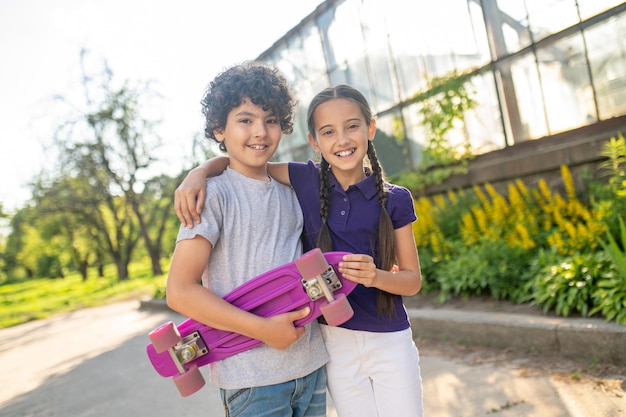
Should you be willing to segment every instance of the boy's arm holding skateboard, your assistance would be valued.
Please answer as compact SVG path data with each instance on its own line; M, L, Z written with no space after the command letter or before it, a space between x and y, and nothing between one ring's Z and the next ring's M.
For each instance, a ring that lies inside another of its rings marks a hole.
M255 315L232 305L208 289L202 286L199 281L206 265L206 261L200 261L209 259L212 247L211 243L201 236L181 241L177 243L172 259L166 287L167 303L170 308L182 314L214 328L238 333L258 340L276 349L284 349L297 340L305 331L304 327L296 327L293 322L305 317L310 313L307 308L266 318Z

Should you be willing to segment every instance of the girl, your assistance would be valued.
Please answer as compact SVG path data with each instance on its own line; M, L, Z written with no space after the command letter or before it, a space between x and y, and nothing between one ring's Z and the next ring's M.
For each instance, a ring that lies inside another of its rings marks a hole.
M326 367L329 391L340 417L375 417L422 416L422 389L418 351L413 341L409 320L401 298L415 294L421 289L421 275L418 256L411 225L416 219L412 197L409 190L386 182L372 142L376 131L376 124L366 99L359 91L348 85L340 85L322 91L314 97L309 107L307 116L309 144L321 155L321 164L295 162L271 164L268 169L272 177L294 188L304 215L304 251L319 247L324 251L346 251L354 253L345 257L339 268L344 277L359 284L348 298L356 314L340 327L321 325L330 360ZM199 219L188 207L202 207L205 177L220 173L228 161L212 159L193 171L175 193L176 211L183 225L192 224L191 218Z

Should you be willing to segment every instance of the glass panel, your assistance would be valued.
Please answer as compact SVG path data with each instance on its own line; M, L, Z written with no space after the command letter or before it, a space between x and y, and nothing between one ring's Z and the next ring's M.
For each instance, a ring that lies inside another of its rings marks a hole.
M363 3L362 10L361 8L364 35L367 48L367 55L372 78L373 100L371 104L372 108L375 113L382 111L390 107L398 101L399 94L396 87L396 80L387 32L385 18L381 19L380 16L385 16L388 5L381 1L377 0L371 0Z
M548 132L546 122L541 89L534 56L531 54L526 54L512 61L510 70L514 87L514 92L519 110L519 115L521 120L523 131L518 131L514 141L517 142L532 138L537 138L546 136Z
M295 38L289 39L289 45L276 50L272 57L272 63L286 78L291 86L301 75L296 64L299 53L297 48L290 47L294 42Z
M475 47L473 66L478 66L486 64L491 60L491 57L485 24L481 6L475 2L469 0L468 4L469 10L469 17L471 21L473 42Z
M473 154L481 154L505 147L505 142L500 110L494 82L493 74L490 72L473 77L465 87L476 104L474 109L465 113L465 123L456 120L453 128L446 133L446 138L451 148L458 150L459 154L464 153L468 150ZM428 139L425 134L421 117L418 112L420 103L416 103L409 113L405 111L406 123L411 136L421 150L427 144Z
M577 33L576 35L562 39L537 51L543 95L548 122L548 133L552 134L569 129L576 128L595 120L595 106L593 100L593 95L584 53L584 46L581 34Z
M422 41L429 35L423 28L420 21L425 13L420 12L420 7L425 6L416 2L408 2L400 0L379 0L381 10L401 10L401 13L381 12L380 16L385 20L387 30L389 35L388 39L395 62L401 99L406 99L426 87L426 73L425 64L426 60L424 56L427 52Z
M332 62L341 65L364 53L365 47L359 14L358 0L347 0L336 7L333 19L328 29L328 35L330 46L334 60Z
M613 117L626 114L626 13L623 13L585 31L584 35L586 39L593 80L598 106L599 118L603 120Z
M487 39L485 33L481 9L475 4L468 5L455 0L444 0L436 2L407 3L399 0L376 0L377 8L376 16L384 16L389 35L388 39L391 51L391 56L395 58L395 70L402 100L409 98L426 87L426 78L443 75L453 69L465 69L487 63L490 57ZM402 11L402 13L386 13L385 10L393 9Z
M372 68L373 84L373 100L371 104L374 112L377 113L385 110L391 107L399 101L392 75L391 60L383 55L374 55L370 54L370 64Z
M329 85L321 40L316 26L311 24L302 28L302 30L289 45L291 63L294 67L292 71L296 74L296 78L292 81L292 88L299 102L299 106L296 110L297 115L294 126L293 143L302 145L303 144L308 145L306 138L307 133L306 120L306 109L313 96Z
M343 66L338 66L332 69L329 74L330 85L347 84L349 83L349 78L348 69L346 65L341 65Z
M488 16L493 22L495 32L492 36L497 37L502 36L502 40L506 50L496 50L496 56L500 56L517 51L531 44L531 38L528 25L527 13L523 1L497 0L497 6L493 11L488 10ZM492 2L487 0L486 5Z
M297 100L302 100L300 92L304 86L302 80L306 80L305 74L302 70L307 66L304 62L301 69L297 64L301 59L301 51L299 47L301 39L297 36L290 39L286 47L276 50L271 59L271 63L279 69L288 81L291 88ZM296 116L294 120L294 131L292 135L282 141L277 153L280 155L281 151L308 143L305 136L301 133L306 132L306 126L302 126L302 121L296 110ZM285 146L285 141L290 144Z
M377 132L373 143L376 149L377 155L384 170L386 176L391 176L399 173L408 170L409 166L405 149L405 143L402 138L400 117L398 113L394 114L388 114L377 119Z
M408 141L413 168L417 168L421 163L423 158L422 153L427 141L419 113L419 104L412 104L402 109L404 118L406 131L406 138Z
M617 6L624 2L621 0L578 0L578 2L581 18L584 20L611 8Z
M401 100L405 100L415 95L417 92L422 91L427 87L426 80L425 70L422 57L418 56L411 56L406 55L402 56L396 56L396 68L398 75L398 80Z
M297 78L313 82L326 76L326 66L321 41L317 27L311 23L302 28L293 41L288 44L291 51L291 56L293 60L294 71L297 75Z
M464 68L475 65L489 56L486 43L479 44L474 33L474 24L479 22L475 19L472 19L467 6L458 0L441 0L436 2L428 2L428 16L424 16L428 19L428 35L429 50L436 54L450 54L455 62L454 69ZM440 75L454 68L449 68L435 75ZM477 29L483 29L482 23Z
M470 139L470 146L474 154L481 154L506 147L500 109L494 83L493 73L488 72L472 78L471 82L475 93L473 97L477 104L473 111L469 112L465 115L465 128Z
M535 42L540 40L551 34L556 33L579 22L575 0L526 0L526 4L529 18L530 26L533 36Z

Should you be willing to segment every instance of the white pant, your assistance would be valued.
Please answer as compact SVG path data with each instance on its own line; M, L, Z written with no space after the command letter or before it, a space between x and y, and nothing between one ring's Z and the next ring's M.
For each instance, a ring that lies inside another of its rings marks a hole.
M331 326L321 325L323 335L331 361L326 365L328 380L328 389L337 411L339 417L423 417L422 388L418 351L412 338L412 333L410 328L403 331L387 333L379 333L350 330Z

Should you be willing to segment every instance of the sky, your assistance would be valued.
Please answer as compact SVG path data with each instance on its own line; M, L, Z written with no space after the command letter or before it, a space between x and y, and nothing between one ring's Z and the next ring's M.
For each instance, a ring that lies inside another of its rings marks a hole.
M52 97L77 89L80 84L80 50L85 47L93 59L106 61L117 79L139 82L151 81L162 96L163 121L158 131L164 142L161 154L174 174L190 164L183 159L189 154L193 135L203 131L199 103L203 90L211 79L227 66L257 57L314 10L324 0L179 0L0 0L0 198L4 211L10 213L24 206L30 195L28 183L52 162L48 147L54 127L64 120L62 114L55 114Z

